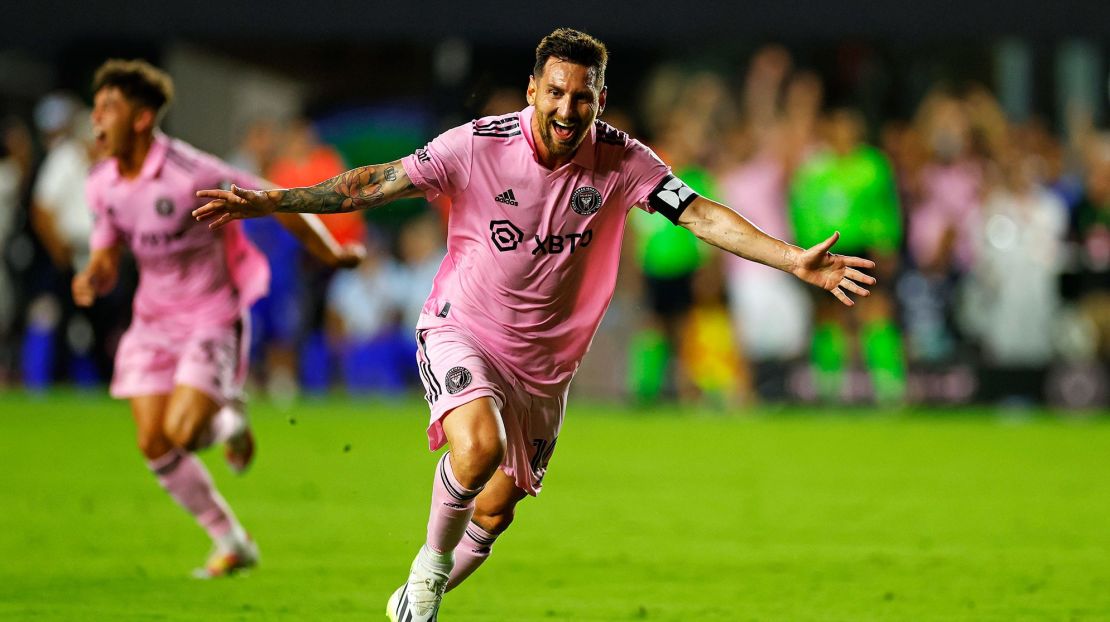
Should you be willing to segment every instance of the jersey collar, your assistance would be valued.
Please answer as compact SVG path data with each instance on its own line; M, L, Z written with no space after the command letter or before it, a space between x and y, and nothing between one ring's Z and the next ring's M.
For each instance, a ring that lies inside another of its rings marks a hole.
M159 130L155 130L152 142L144 161L137 179L152 179L158 176L165 161L169 148L170 139ZM119 164L114 157L109 164L110 182L119 182L122 178L119 172Z
M140 173L140 177L150 179L158 176L166 159L170 144L170 138L157 129L154 133L154 138Z

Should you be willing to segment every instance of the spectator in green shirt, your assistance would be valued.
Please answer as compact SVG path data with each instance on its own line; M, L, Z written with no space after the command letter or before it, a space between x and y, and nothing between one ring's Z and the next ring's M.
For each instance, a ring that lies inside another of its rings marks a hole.
M805 247L823 239L822 231L837 229L842 233L837 252L869 257L885 270L870 298L862 303L858 315L850 316L822 299L817 299L812 351L818 391L827 400L845 396L845 371L852 357L853 345L858 340L863 361L870 374L875 398L881 402L896 402L902 399L905 389L905 370L900 332L895 324L892 299L883 285L890 286L903 230L892 166L879 150L863 142L864 121L857 111L839 107L830 112L823 121L825 148L813 154L796 172L789 191L789 210L796 243Z

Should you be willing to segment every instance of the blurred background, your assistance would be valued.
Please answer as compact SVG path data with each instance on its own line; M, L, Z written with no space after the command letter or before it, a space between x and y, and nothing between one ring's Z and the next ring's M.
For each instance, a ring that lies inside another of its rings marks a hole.
M88 115L92 71L109 57L146 58L172 74L178 95L163 125L165 131L283 186L311 185L349 168L402 158L445 129L479 116L520 110L537 41L557 26L580 27L610 46L609 107L601 118L646 142L699 193L728 204L773 235L807 247L840 230L838 250L878 261L876 292L851 310L775 271L721 254L658 216L631 210L619 288L573 389L579 395L644 404L674 401L731 410L753 404L1037 404L1099 413L1110 403L1110 82L1110 4L1103 2L948 2L908 6L867 2L733 5L645 0L627 8L569 1L541 9L529 3L391 5L344 1L309 7L292 1L167 3L124 0L101 6L54 1L6 5L0 46L0 387L102 386L108 381L115 344L128 323L135 273L89 311L75 309L68 293L71 274L87 260L88 213L83 200L84 175L93 161ZM272 261L272 293L253 308L252 394L280 400L324 392L391 395L420 393L411 330L442 256L450 204L413 200L377 212L329 217L326 223L340 241L362 240L371 252L364 266L336 274L313 262L282 229L266 219L248 223L248 233Z

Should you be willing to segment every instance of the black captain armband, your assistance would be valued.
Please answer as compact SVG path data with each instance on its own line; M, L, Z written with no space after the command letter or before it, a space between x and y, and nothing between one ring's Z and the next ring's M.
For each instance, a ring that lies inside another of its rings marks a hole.
M653 210L662 214L673 223L677 225L681 214L700 196L681 180L669 173L659 183L648 195L648 206Z

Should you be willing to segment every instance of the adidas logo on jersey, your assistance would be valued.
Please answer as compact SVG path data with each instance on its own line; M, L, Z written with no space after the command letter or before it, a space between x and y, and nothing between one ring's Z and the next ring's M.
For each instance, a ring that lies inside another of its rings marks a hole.
M496 196L495 197L495 201L515 206L519 205L515 197L513 190L511 188Z

